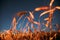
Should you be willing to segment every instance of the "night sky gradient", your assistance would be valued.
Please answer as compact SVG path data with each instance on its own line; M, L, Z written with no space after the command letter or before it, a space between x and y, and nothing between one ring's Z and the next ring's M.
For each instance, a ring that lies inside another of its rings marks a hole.
M2 31L6 29L9 29L13 18L16 13L20 11L33 11L35 8L43 6L49 6L50 0L0 0L0 31ZM60 10L56 10L54 13L53 20L53 24L57 24L56 23L60 25ZM53 6L60 6L60 0L55 0L53 4ZM37 20L38 18L36 17L40 14L37 14L40 12L36 12L35 16ZM42 18L41 16L41 22L42 22L44 17L45 17L47 16L43 16Z

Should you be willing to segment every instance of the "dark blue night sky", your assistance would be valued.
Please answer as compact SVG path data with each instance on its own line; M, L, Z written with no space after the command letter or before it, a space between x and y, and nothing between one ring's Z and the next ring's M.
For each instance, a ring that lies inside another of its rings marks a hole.
M0 31L4 30L5 29L9 29L13 18L16 13L20 11L26 11L24 10L28 11L32 11L37 7L45 6L49 6L50 0L0 0ZM53 16L54 20L53 18L53 24L57 24L55 23L60 24L60 10L56 10L54 13L54 18ZM55 0L53 4L53 6L60 6L60 0ZM38 17L37 16L38 14L34 16ZM41 20L42 22L42 17ZM37 13L37 12L36 11L36 13Z

